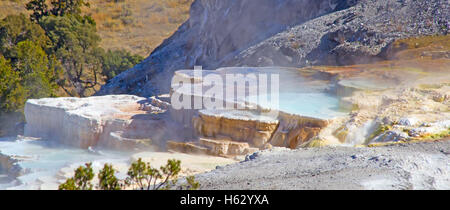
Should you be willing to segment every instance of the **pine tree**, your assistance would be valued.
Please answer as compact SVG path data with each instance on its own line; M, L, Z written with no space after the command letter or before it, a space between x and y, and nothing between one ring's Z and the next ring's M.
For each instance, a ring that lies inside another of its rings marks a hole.
M94 177L94 173L92 167L92 163L88 163L84 165L86 166L80 166L80 167L76 169L75 174L72 178L70 178L64 183L59 186L59 190L92 190L94 185L90 182L92 181Z
M55 92L58 87L56 82L57 76L53 69L49 69L49 61L46 53L39 46L34 43L30 41L24 41L19 43L16 48L17 55L16 62L14 66L19 75L22 79L22 85L26 90L27 94L27 98L37 98L52 97L56 96Z
M32 11L32 13L30 16L31 20L36 22L38 23L41 19L41 18L49 15L48 4L47 6L46 0L32 0L26 4L26 9L30 11Z
M122 187L121 186L119 180L115 175L116 172L112 165L108 164L105 164L103 169L101 170L100 171L98 175L99 183L99 184L98 188L101 190L121 190Z
M3 113L13 112L17 112L23 109L24 103L25 103L26 93L24 89L20 83L21 81L18 73L13 70L11 66L9 61L8 61L0 54L0 115Z
M81 7L84 6L90 7L89 3L83 0L52 0L50 4L54 7L51 9L51 13L55 16L63 16L68 14L75 15L80 15L81 13Z

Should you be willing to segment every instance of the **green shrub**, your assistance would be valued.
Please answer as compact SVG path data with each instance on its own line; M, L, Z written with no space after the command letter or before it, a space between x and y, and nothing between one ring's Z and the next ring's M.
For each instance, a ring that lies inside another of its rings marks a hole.
M123 72L131 68L142 61L144 58L138 55L133 55L130 53L124 50L120 50L114 51L108 50L102 57L102 73L106 78L106 80L109 80Z
M144 163L141 158L132 163L127 173L128 176L123 180L118 179L115 175L116 171L111 164L105 164L103 169L99 172L98 176L99 182L96 189L103 190L121 190L129 187L133 189L148 190L168 190L173 189L176 185L176 181L181 170L181 161L172 159L167 161L167 165L163 166L158 169L151 167L150 163ZM82 167L76 169L74 177L67 179L64 183L59 186L59 190L93 190L93 185L91 182L94 176L91 162ZM200 185L193 176L186 177L186 184L178 186L178 189L195 190L199 189Z
M0 54L0 115L11 112L16 112L22 109L24 105L25 101L26 92L21 84L21 80L19 74L15 71L13 71L9 61L8 61Z
M99 184L98 188L101 190L119 190L122 188L120 182L120 181L115 175L116 172L114 168L109 164L105 164L103 169L98 173Z
M5 58L10 59L14 62L15 57L17 56L15 51L17 44L23 41L30 41L34 43L40 47L45 50L51 45L50 40L47 36L45 31L37 24L30 21L28 17L23 14L17 15L10 15L6 17L0 21L0 52Z
M93 184L91 183L92 179L93 181L94 175L92 167L92 163L88 163L83 166L85 167L81 166L75 170L75 175L71 178L70 178L64 183L59 186L59 190L92 190L93 188Z
M97 33L96 29L95 22L88 18L70 15L66 15L61 17L50 16L42 19L41 25L47 33L52 42L51 52L61 63L64 69L65 82L63 83L65 88L75 89L77 95L74 95L70 92L66 91L66 93L72 96L76 96L85 97L89 91L95 88L100 82L101 59L100 55L102 50L99 48L100 38Z
M26 98L37 98L52 97L57 96L55 92L58 87L57 82L57 71L51 67L48 57L41 47L30 41L25 41L18 43L16 49L17 55L16 62L14 65L19 75L22 79L22 86L26 89L27 93Z

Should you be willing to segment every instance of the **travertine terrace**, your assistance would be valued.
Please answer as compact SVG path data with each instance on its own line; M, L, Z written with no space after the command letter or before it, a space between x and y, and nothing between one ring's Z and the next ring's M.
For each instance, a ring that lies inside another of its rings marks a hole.
M166 110L168 105L163 102L156 99L147 99L141 97L126 95L110 96L83 98L64 98L29 100L26 105L25 112L27 123L25 130L25 136L42 138L55 141L57 143L74 146L80 148L85 148L101 146L120 149L132 149L141 146L157 145L158 142L151 142L160 139L154 139L154 137L167 136L165 129L165 124L163 116ZM153 132L146 132L149 130Z

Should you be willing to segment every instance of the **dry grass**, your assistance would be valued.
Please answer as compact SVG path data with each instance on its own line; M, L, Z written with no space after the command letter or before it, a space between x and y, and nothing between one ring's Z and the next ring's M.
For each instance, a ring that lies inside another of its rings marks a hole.
M402 60L417 59L424 57L428 57L426 52L446 52L450 51L450 35L441 35L439 36L425 36L405 39L399 40L394 43L394 47L396 51L400 51L395 54L396 59Z
M97 22L97 28L99 33L102 38L102 47L106 49L125 49L131 52L145 57L165 39L169 37L182 23L188 19L190 6L193 0L87 0L91 4L91 8L85 8L84 12L92 16ZM21 12L26 12L25 5L28 0L0 0L0 19L10 14L15 14Z
M351 72L358 71L362 69L368 70L373 69L401 69L410 72L446 72L450 71L450 58L442 57L433 58L427 55L432 54L429 52L440 52L445 53L450 51L450 35L442 35L438 36L426 36L399 40L393 43L395 54L392 59L366 64L361 64L345 66L317 66L313 68L316 69L332 73Z
M22 12L26 13L25 5L25 1L19 0L0 0L0 18L2 19L6 16L10 14L14 14Z
M394 51L395 53L392 59L365 64L361 64L344 66L315 66L309 69L326 72L335 75L342 80L346 78L357 77L364 77L379 81L391 81L392 83L405 84L412 87L436 87L442 84L449 84L450 78L450 58L446 57L450 51L450 35L444 36L431 36L421 37L399 40L395 42Z
M437 47L441 49L445 49L450 50L450 35L442 35L440 36L426 36L410 38L406 39L402 39L395 42L396 45L406 44L409 50L410 49L414 49L432 47Z

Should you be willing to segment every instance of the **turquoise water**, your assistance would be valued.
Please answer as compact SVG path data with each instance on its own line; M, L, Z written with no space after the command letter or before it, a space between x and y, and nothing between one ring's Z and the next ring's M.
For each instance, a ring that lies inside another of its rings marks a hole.
M263 95L253 94L246 92L246 98L233 98L234 96L228 96L225 91L222 97L228 102L237 101L241 102L245 101L253 104L257 104L262 107L302 116L323 119L328 119L340 116L345 115L345 111L339 110L339 99L335 96L327 93L330 83L326 78L322 79L310 72L301 71L297 69L272 67L268 68L248 68L244 67L240 68L226 68L215 71L202 71L203 76L211 74L225 75L228 74L256 75L258 79L260 75L266 75L268 88ZM270 98L273 93L271 89L272 85L276 80L268 79L275 75L278 79L278 98ZM181 71L185 74L192 77L194 71ZM247 83L245 88L256 90L255 87L251 88ZM252 85L259 84L253 79ZM278 104L271 102L274 100L278 101ZM190 92L191 88L183 91ZM268 100L263 99L269 96ZM242 87L238 90L243 91ZM228 85L225 89L229 89ZM206 92L206 88L202 90ZM259 100L261 97L263 100Z
M263 103L259 101L260 106L269 108L273 109L277 109L283 112L309 117L317 118L322 119L329 119L347 114L339 109L339 100L335 97L325 93L290 93L281 93L279 96L279 102L278 106L272 103ZM250 97L250 101L254 103L258 99L255 97ZM264 95L260 97L268 97Z
M15 180L10 178L5 174L1 174L0 172L0 189L6 189L10 187L13 187L15 185L14 181Z
M0 139L0 153L22 160L18 164L25 172L25 174L14 181L22 184L29 183L34 183L37 179L41 179L47 177L50 179L55 176L60 169L74 164L83 165L88 162L99 161L105 160L112 163L118 161L124 161L128 160L130 154L124 152L110 151L102 151L101 155L91 153L86 150L64 147L56 147L48 144L48 142L41 140L31 140L19 138ZM11 179L9 179L3 175L0 175L0 189L11 187Z

